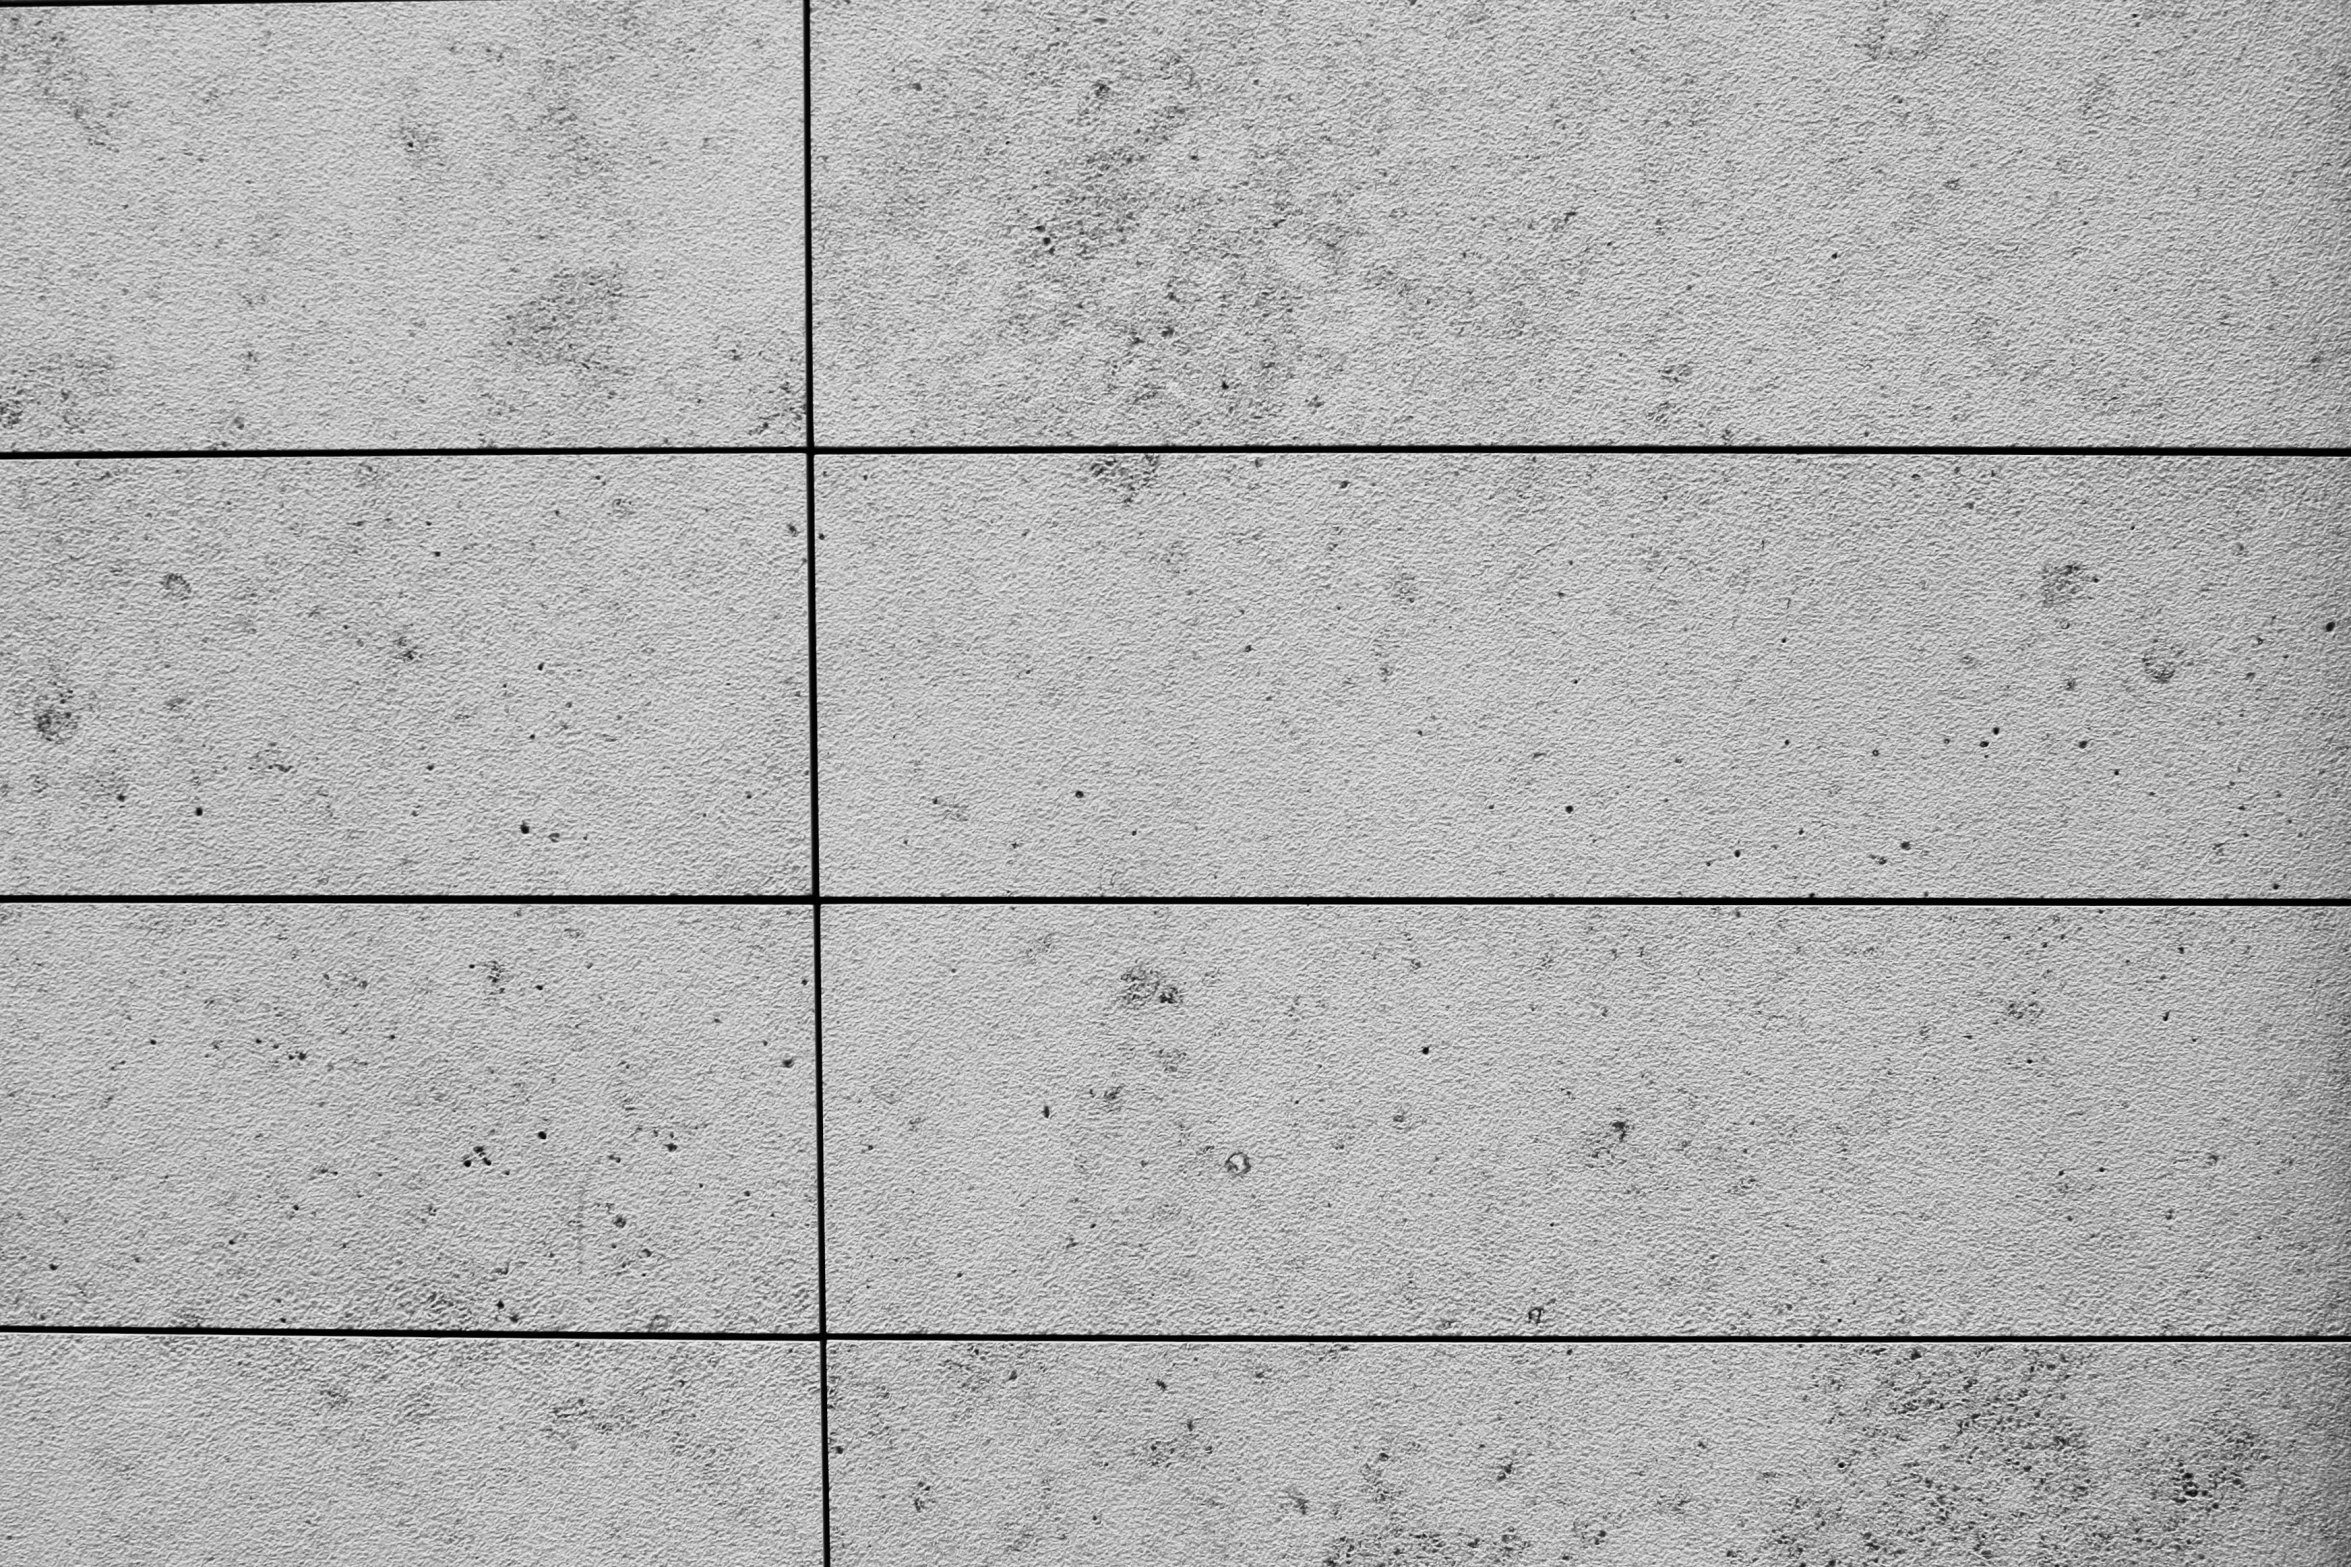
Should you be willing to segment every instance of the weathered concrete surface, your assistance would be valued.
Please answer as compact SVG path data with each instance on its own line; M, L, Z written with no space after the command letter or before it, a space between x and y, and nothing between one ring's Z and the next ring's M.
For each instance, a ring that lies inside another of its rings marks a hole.
M2351 133L2351 15L2335 0L1966 7L1897 0L1574 5L1552 0L1102 0L818 0L814 19L819 435L841 442L1674 442L2339 445L2351 429L2351 228L2339 192L2339 153Z
M0 1556L51 1567L122 1567L131 1563L267 1563L293 1567L443 1567L454 1562L546 1567L693 1562L762 1567L811 1567L820 1560L816 1351L805 1344L278 1339L0 1335Z
M1895 1560L1944 1567L2337 1567L2351 1550L2351 1349L2338 1345L1981 1345L1387 1346L860 1343L832 1347L834 1545L844 1567L1177 1562L1312 1564L1316 1567L1844 1567Z
M822 821L827 892L1100 894L2225 896L2351 893L2351 467L2333 460L1334 456L836 457L818 465Z
M949 908L836 907L826 912L828 1229L832 1326L863 1331L1359 1334L2346 1334L2351 1315L2351 923L2337 910L1780 908Z
M811 1331L815 1328L814 1070L808 913L800 909L641 907L24 905L0 909L0 1322L56 1324L479 1330Z
M0 209L0 450L787 443L803 438L804 394L800 14L792 0L539 0L469 3L41 8L0 13L0 140L10 152Z
M802 893L808 878L805 460L783 456L137 460L22 463L0 478L0 890L13 892Z

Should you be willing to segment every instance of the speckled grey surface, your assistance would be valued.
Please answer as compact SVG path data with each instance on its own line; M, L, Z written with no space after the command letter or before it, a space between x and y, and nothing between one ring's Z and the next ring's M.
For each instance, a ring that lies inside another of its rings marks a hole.
M2351 232L2338 177L2351 111L2351 15L2335 0L1976 10L1913 0L1595 6L1558 0L814 0L814 92L794 0L463 0L0 11L0 782L0 1566L1210 1563L1257 1567L2339 1567L2351 1558L2351 1346L2031 1338L2351 1333L2351 921L2337 908L1966 906L1958 899L2351 899L2351 468L2302 459L1740 455L1738 446L2337 446L2351 438ZM816 1112L816 908L759 905L813 894L806 458L591 452L807 442L812 275L821 465L823 891L880 898L1300 898L1288 906L826 907L827 1102ZM1724 447L1635 457L1247 452L1317 443ZM1776 906L1414 905L1407 899L1781 898ZM857 456L860 445L1061 445L1029 457ZM813 267L803 247L802 110L816 123Z
M0 1204L0 1323L471 1330L812 1331L816 1327L814 1057L808 911L788 908L146 904L0 907L0 1140L7 1172Z
M2351 234L2335 172L2351 123L2351 22L2337 0L1990 7L1891 0L1601 5L1544 0L1097 0L819 0L814 9L818 434L825 442L1442 442L2342 444L2351 431Z
M2351 467L2329 460L1668 456L1075 456L826 458L818 462L821 819L827 892L863 894L1938 895L2229 897L2351 894Z
M24 462L0 477L0 890L15 892L730 893L808 890L805 459L757 456L207 459Z
M816 1349L782 1343L487 1342L0 1335L0 1557L50 1567L268 1563L275 1567L585 1567L589 1564L717 1563L743 1567L813 1567L820 1559Z
M2331 910L1862 908L832 908L825 918L830 1321L860 1331L1358 1334L2165 1334L2350 1332L2351 924Z
M0 449L152 450L215 447L790 444L804 437L800 6L787 0L468 0L464 3L41 8L0 13L0 142L9 148L0 219Z
M845 1567L998 1563L1285 1563L1332 1567L1844 1567L1895 1560L1948 1567L2338 1567L2351 1547L2351 1348L2327 1346L1890 1345L1438 1346L947 1344L839 1344L832 1348L834 1552Z

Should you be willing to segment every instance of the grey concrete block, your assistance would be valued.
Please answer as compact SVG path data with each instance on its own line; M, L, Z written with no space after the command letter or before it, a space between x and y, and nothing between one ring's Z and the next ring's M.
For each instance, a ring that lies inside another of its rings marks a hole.
M0 1338L0 1555L60 1567L121 1567L127 1563L264 1563L295 1567L420 1567L461 1562L541 1567L690 1562L785 1567L819 1562L817 1355L812 1345L508 1341L490 1342L15 1335Z
M804 401L800 6L784 0L540 0L467 4L166 6L15 10L0 18L0 134L11 154L0 210L0 449L792 443L803 438Z
M2351 894L2351 467L2326 459L1306 455L826 458L818 467L824 890L836 893L1559 895L2310 896Z
M2351 1551L2351 1350L2338 1345L1731 1345L1620 1347L858 1344L832 1348L834 1546L843 1564L1312 1563L1324 1567L1723 1567L1810 1567L1897 1560L1943 1567L2337 1567Z
M0 886L16 892L801 893L808 877L805 463L795 456L498 458L139 460L23 463L0 486Z
M0 910L0 1145L8 1149L0 1219L0 1321L25 1324L574 1331L814 1331L814 1070L809 916L804 909L438 905L33 905Z
M2328 173L2351 126L2351 20L2335 0L2281 0L2258 13L2212 4L1941 7L1910 0L1608 7L1511 0L1056 5L1032 0L823 0L814 8L819 434L832 443L1073 441L2340 444L2351 431L2351 232Z
M832 1326L854 1331L1362 1334L2165 1334L2350 1332L2351 924L2339 911L2214 909L1009 907L836 907L826 912L827 1222Z

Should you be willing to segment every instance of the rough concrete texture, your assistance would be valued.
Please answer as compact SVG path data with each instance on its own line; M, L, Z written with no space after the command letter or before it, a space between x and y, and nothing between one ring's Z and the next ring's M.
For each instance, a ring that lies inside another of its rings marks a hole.
M46 1567L268 1563L275 1567L575 1567L686 1562L788 1567L820 1561L817 1357L812 1345L511 1341L485 1342L11 1335L0 1342L0 1556Z
M809 873L805 472L797 456L498 458L131 460L21 463L0 482L0 888L18 892L803 893Z
M9 1150L0 1214L0 1320L20 1324L486 1330L811 1331L815 1328L814 1072L809 914L789 908L145 904L0 908L0 1145Z
M1306 455L829 458L818 465L824 890L834 893L1561 895L2305 896L2351 894L2351 465L2327 459Z
M2351 922L2340 910L1786 908L936 907L836 907L826 913L829 1318L849 1331L1363 1334L2351 1334Z
M0 449L794 443L802 438L804 397L800 13L791 0L550 0L469 4L158 6L14 11L0 17L0 135L11 161L0 208Z
M1290 0L1246 7L1223 0L819 0L814 10L819 432L826 441L1530 441L2336 445L2351 433L2351 236L2335 173L2351 124L2351 16L2337 0L1952 7L1905 0L1566 5L1554 0Z
M2333 1567L2351 1558L2351 1350L2341 1345L2090 1346L2086 1345L1521 1347L856 1344L832 1348L834 1546L843 1564L1216 1562L1334 1567L1849 1567L1897 1561L1941 1567Z

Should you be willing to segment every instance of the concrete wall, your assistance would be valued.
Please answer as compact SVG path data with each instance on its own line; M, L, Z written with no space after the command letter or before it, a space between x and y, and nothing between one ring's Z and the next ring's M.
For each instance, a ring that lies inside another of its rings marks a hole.
M327 1329L813 1332L815 1328L814 1059L809 911L791 908L108 904L0 908L0 1137L10 1170L0 1238L0 1316L13 1323Z
M2339 896L2351 891L2351 490L2332 459L1276 455L828 457L818 463L822 823L827 891L866 894L1557 896Z
M2351 23L2335 0L1991 7L1890 0L1731 0L1604 6L1538 0L1149 0L820 0L814 9L819 437L831 442L1629 442L2341 444L2351 427L2342 201L2325 174L2351 126L2342 80Z
M458 3L14 9L0 16L0 129L11 163L0 245L0 450L791 443L804 438L799 6L779 0L536 0Z
M834 1327L866 1331L1355 1334L2341 1334L2351 1330L2351 927L2333 910L1906 908L833 908L825 914L829 1308Z
M808 885L805 459L778 455L196 459L22 463L0 478L0 885L18 893L804 893Z
M0 1566L1197 1563L1274 1567L2337 1567L2351 1558L2351 1350L2351 1233L2351 656L2351 218L2351 15L2335 0L1988 7L1906 0L467 0L0 10Z
M156 1563L281 1563L288 1567L407 1567L478 1561L509 1567L700 1562L757 1567L818 1559L816 1349L802 1344L285 1339L15 1335L0 1341L0 1560L79 1567Z
M941 1343L835 1345L835 1536L840 1558L877 1567L938 1563L1302 1563L1325 1567L1714 1567L1811 1567L1896 1560L1948 1567L2334 1566L2351 1531L2351 1471L2341 1437L2351 1413L2351 1351L2341 1346L1781 1346L1114 1345Z

